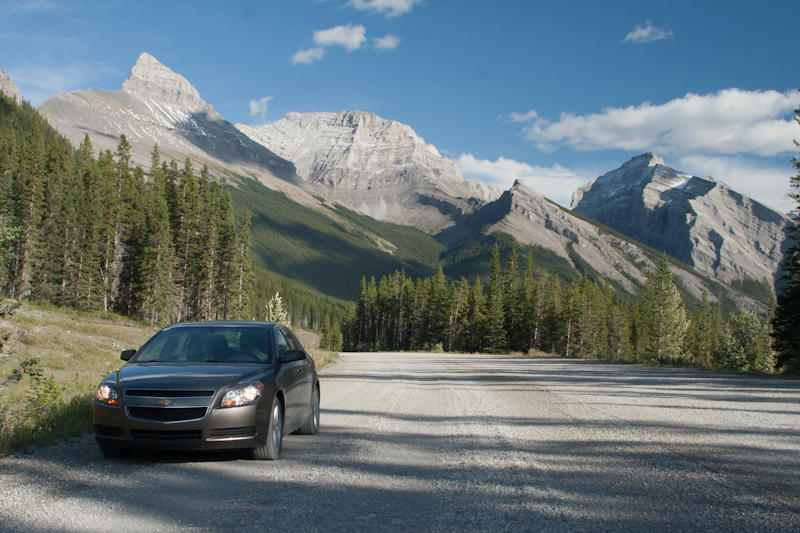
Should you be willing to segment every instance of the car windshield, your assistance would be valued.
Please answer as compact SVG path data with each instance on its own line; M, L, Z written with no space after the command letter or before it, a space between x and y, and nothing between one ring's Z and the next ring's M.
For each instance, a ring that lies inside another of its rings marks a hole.
M153 362L216 362L269 363L273 359L267 338L268 331L265 327L243 326L188 326L167 329L158 333L152 338L131 358L130 362L144 363Z

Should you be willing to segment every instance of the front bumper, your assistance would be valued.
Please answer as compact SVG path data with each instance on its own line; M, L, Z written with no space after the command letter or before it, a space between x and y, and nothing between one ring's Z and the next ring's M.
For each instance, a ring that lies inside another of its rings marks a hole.
M170 419L169 409L152 409L144 415L133 406L114 407L95 402L94 409L94 435L98 443L121 448L203 450L217 450L262 447L266 442L266 424L268 409L263 402L242 407L220 408L207 407L201 418L174 421L153 419ZM154 413L164 410L166 416ZM149 418L137 418L137 414Z

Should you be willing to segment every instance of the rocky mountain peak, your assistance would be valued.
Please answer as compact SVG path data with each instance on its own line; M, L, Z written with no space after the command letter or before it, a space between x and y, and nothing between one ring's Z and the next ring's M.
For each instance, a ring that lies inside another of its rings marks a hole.
M143 52L137 60L131 71L131 75L123 84L122 88L123 92L143 96L148 96L159 102L177 104L188 109L214 112L212 108L201 98L199 93L186 78L167 67L150 54Z
M664 158L660 155L652 152L648 152L632 158L621 166L624 167L653 167L657 165L664 165Z
M16 103L20 103L20 96L19 91L15 84L11 80L1 69L0 71L0 92L13 99Z

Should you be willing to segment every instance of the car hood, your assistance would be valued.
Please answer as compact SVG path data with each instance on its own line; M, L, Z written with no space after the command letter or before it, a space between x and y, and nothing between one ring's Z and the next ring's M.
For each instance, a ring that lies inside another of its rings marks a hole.
M263 365L243 363L234 364L216 363L198 363L194 364L180 363L128 363L118 371L119 382L122 389L135 388L160 389L217 389L221 386L263 374L266 369Z

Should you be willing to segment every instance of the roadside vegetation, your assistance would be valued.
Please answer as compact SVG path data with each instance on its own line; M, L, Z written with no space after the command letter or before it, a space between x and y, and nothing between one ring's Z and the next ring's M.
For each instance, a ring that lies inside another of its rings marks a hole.
M346 318L342 328L344 349L361 351L384 350L417 350L502 353L507 351L527 353L542 351L561 356L652 364L662 364L753 373L774 373L775 365L768 323L749 310L743 309L724 317L719 306L712 306L705 296L696 311L687 311L680 293L673 280L668 259L664 255L636 298L627 297L603 280L595 281L585 274L566 282L542 269L535 270L531 254L520 269L517 251L512 250L505 268L501 266L499 249L495 247L490 263L490 273L485 288L479 276L472 284L464 278L449 283L441 270L433 277L412 279L399 272L380 279L362 280L358 302Z
M91 409L95 389L102 378L122 365L119 354L122 349L140 346L157 328L141 324L119 315L72 310L50 306L19 305L8 302L1 305L6 311L0 321L0 334L4 340L0 353L0 457L13 449L43 444L92 430Z
M120 350L140 347L158 328L120 315L76 310L48 305L21 304L6 301L0 304L0 404L0 458L12 450L43 445L92 430L92 407L95 390L102 378L121 367L125 363L119 358ZM318 348L321 335L297 328L296 333L319 368L336 358L336 353Z

